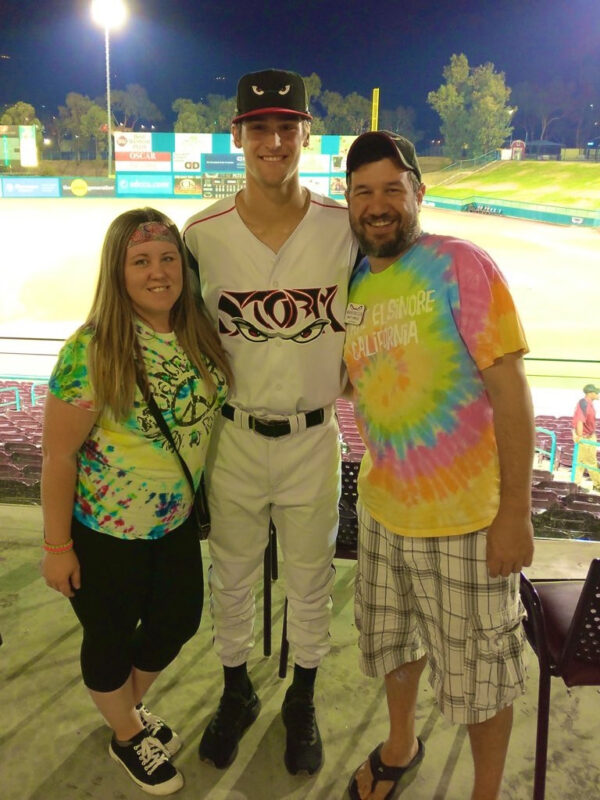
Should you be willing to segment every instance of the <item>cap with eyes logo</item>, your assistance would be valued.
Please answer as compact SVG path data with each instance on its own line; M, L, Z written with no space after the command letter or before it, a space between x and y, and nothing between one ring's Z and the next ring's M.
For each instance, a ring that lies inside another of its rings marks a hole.
M278 114L291 115L308 119L313 119L308 110L306 90L303 78L297 73L283 70L269 69L241 76L237 89L237 110L232 122L235 123L247 118L264 114Z

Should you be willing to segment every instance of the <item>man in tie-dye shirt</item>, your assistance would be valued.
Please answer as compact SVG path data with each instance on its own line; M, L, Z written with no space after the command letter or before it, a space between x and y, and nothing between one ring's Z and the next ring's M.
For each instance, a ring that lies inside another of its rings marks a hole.
M533 535L530 517L530 483L534 441L533 413L522 361L527 345L506 281L489 255L470 242L421 232L418 215L425 191L414 147L407 139L373 131L357 138L347 156L347 194L351 225L366 256L352 277L346 321L345 358L352 388L357 423L367 448L359 473L359 535L356 612L362 670L369 676L384 676L390 717L390 734L350 778L349 793L356 800L376 800L390 796L403 773L420 762L425 751L414 726L419 679L427 662L431 669L430 681L445 717L467 725L476 769L472 800L498 798L512 723L512 702L524 691L523 640L520 623L519 571L532 562Z

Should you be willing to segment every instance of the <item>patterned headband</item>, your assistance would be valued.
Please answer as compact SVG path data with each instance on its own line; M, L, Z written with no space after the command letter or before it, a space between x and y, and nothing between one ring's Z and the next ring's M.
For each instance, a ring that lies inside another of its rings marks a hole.
M177 239L169 228L164 223L153 221L155 222L144 222L139 224L128 241L127 248L152 241L168 241L178 246Z

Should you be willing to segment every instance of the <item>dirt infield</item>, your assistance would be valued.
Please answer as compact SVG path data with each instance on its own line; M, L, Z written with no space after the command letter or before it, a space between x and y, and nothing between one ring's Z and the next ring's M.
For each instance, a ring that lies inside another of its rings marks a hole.
M425 230L471 239L491 253L510 283L524 323L531 349L527 367L533 385L579 390L580 381L600 379L600 264L600 232L594 229L555 226L505 218L424 208L421 221ZM0 256L4 277L0 301L0 339L8 337L63 339L83 320L89 307L96 278L99 252L108 223L126 209L152 204L169 214L178 225L208 202L180 199L34 199L10 200L0 199ZM0 373L7 372L0 361Z

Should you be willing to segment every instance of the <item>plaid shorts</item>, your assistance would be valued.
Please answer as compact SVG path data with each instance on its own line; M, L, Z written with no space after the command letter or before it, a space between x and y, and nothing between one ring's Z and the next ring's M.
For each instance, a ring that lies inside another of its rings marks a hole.
M355 594L355 618L359 633L360 667L370 677L384 676L406 663L414 661L426 654L431 668L430 681L442 713L453 722L473 724L490 718L525 692L524 635L521 623L524 612L519 593L519 574L490 579L486 564L486 531L446 537L407 537L391 532L374 520L359 502L358 506L359 526L358 564Z

